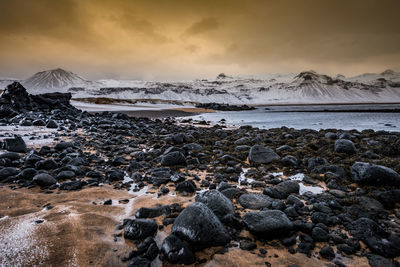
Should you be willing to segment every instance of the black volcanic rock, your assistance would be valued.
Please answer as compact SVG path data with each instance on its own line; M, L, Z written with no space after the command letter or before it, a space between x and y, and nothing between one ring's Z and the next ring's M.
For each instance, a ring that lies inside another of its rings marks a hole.
M50 175L45 173L42 173L35 175L32 180L34 183L40 186L50 186L57 183L57 181Z
M142 207L135 213L136 218L152 218L160 216L164 214L169 215L171 212L170 208L167 204L163 206L156 207L152 208Z
M400 256L400 236L392 234L383 229L382 227L372 220L368 218L360 218L348 226L351 234L358 239L362 240L371 250L373 252L379 255L390 258Z
M47 124L46 123L46 128L54 129L58 128L58 124L53 120L49 120Z
M13 117L17 114L22 112L31 111L49 111L57 109L61 110L65 112L68 111L70 115L79 111L69 103L72 97L71 93L48 93L44 94L34 95L29 94L23 86L19 82L15 82L7 86L7 87L0 97L0 115L3 115L5 117Z
M0 178L1 180L7 178L12 177L10 176L14 176L18 174L18 172L15 168L11 167L5 167L7 168L0 169Z
M30 98L29 95L24 87L18 82L13 82L13 83L7 86L1 97L2 98L6 100L17 110L25 107L30 102Z
M196 202L201 202L207 205L208 208L212 210L217 217L221 220L227 215L229 214L233 215L234 213L234 207L232 201L225 196L225 195L218 191L214 190L208 190L210 191L206 191L199 195L195 198Z
M351 155L358 153L353 142L349 140L345 139L340 139L335 142L334 151L338 153L345 153Z
M166 257L168 261L169 262L173 264L193 264L195 261L195 257L189 246L176 236L171 234L164 240L161 249L162 252Z
M258 209L269 208L271 205L272 199L268 196L263 194L259 194L249 193L250 194L245 194L241 195L239 199L239 203L245 208L252 209Z
M196 104L196 108L201 108L217 110L224 111L238 111L249 110L253 110L255 109L254 107L250 107L246 105L234 105L215 103L198 103L200 104Z
M354 181L361 184L369 184L377 186L382 185L400 185L400 175L395 171L389 168L384 166L367 163L361 162L356 162L351 168L351 175Z
M280 159L280 156L273 151L272 149L264 147L265 146L259 145L254 145L250 150L249 155L249 159L250 163L255 163L268 164L275 161Z
M190 205L183 210L175 220L172 229L172 233L185 240L195 247L201 248L215 246L224 245L230 241L230 236L216 215L204 204L200 202L197 202Z
M5 150L12 152L24 153L28 150L27 149L25 142L22 138L21 136L16 136L13 138L7 138L3 140L3 145Z
M168 166L185 165L186 163L186 159L184 155L180 152L178 151L175 151L171 152L162 157L161 164L163 166Z
M265 210L258 212L250 212L246 213L243 217L243 221L249 230L253 233L268 238L286 234L292 229L292 225L290 221L286 215L282 211L276 210Z
M148 219L133 219L135 220L130 220L126 223L124 231L124 237L128 239L137 240L142 240L150 236L152 236L156 233L158 228L157 224L154 220Z

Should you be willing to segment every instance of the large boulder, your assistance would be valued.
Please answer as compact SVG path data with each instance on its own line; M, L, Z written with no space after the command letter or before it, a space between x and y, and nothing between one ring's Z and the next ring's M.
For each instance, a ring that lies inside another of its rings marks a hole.
M172 180L171 179L174 173L168 168L157 168L150 170L150 172L149 172L151 176L150 180L154 186L159 186L167 183Z
M308 160L308 164L307 169L310 171L317 167L317 166L326 165L328 164L328 161L324 158L319 157L315 158L311 158Z
M12 167L7 167L0 169L0 180L1 180L14 176L18 174L18 170Z
M34 183L40 186L49 186L53 185L57 183L56 179L52 176L46 173L41 173L36 175L35 175L32 180Z
M63 151L63 150L68 148L72 148L74 147L74 143L70 142L65 142L63 141L59 143L54 146L54 149L58 151Z
M351 175L353 180L358 183L378 186L381 185L400 185L400 175L395 171L389 168L384 166L367 163L361 162L356 162L351 168Z
M214 190L204 191L201 195L196 196L195 201L204 203L208 208L212 210L217 217L221 220L227 215L229 214L233 215L234 213L234 207L232 201L225 196L225 195L218 191Z
M324 166L319 166L315 168L311 171L311 174L326 174L324 173L330 172L335 174L341 178L347 177L346 176L346 171L341 167L337 165L322 165Z
M5 138L3 141L3 145L5 150L12 152L24 153L27 152L27 149L25 141L23 140L21 136L17 136L17 135L13 138Z
M15 152L8 152L6 153L0 154L0 159L8 159L12 161L18 160L22 159L21 158L20 154L19 154Z
M397 203L400 203L400 189L391 189L393 190L383 191L385 192L380 192L377 194L377 198L386 208L390 209L395 207Z
M340 139L336 141L334 147L334 152L341 153L345 153L349 155L352 155L357 153L357 149L356 149L354 144L352 141L345 139Z
M250 193L248 194L242 194L239 198L239 203L245 208L259 210L259 209L268 208L271 206L272 199L268 196L267 195Z
M286 214L279 210L266 210L264 211L254 212L250 212L246 213L243 217L243 221L247 227L253 234L263 236L261 237L269 238L277 236L286 234L292 229L292 225Z
M264 188L263 193L264 194L269 196L273 198L284 199L285 199L292 193L298 194L299 192L300 187L298 183L295 181L287 180L280 183L274 187L272 188L268 187Z
M37 174L37 170L36 170L32 168L24 168L19 174L18 172L17 178L20 179L28 181L31 181L36 174Z
M180 193L184 194L189 193L194 193L196 190L196 186L194 182L189 180L185 181L184 181L176 185L176 189L175 190Z
M164 205L162 206L150 208L146 207L142 207L135 213L136 218L153 218L158 217L164 214L165 215L169 215L171 212L171 210L169 206L168 205Z
M161 165L164 166L171 166L182 165L186 165L186 159L184 155L181 152L177 151L173 151L163 156L161 160Z
M272 162L276 161L280 159L280 156L273 151L272 149L264 147L265 146L259 145L255 145L250 149L249 154L249 162L252 163L268 164Z
M158 229L158 225L157 224L154 220L148 219L136 219L132 220L129 220L126 224L124 230L124 237L128 239L135 240L143 240L148 237L152 236L156 233Z
M297 158L291 155L288 155L283 158L282 159L282 163L284 166L293 167L298 167L298 162Z
M187 241L195 248L202 248L214 246L224 245L230 241L230 236L216 215L204 204L200 202L197 202L190 205L183 210L175 220L172 229L172 233Z
M2 92L1 98L6 99L10 104L11 102L12 106L18 110L24 107L30 102L29 95L24 87L18 82L13 82L12 84L8 85L3 93Z

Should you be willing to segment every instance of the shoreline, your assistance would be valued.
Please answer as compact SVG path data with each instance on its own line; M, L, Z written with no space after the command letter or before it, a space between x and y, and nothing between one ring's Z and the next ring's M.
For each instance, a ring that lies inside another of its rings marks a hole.
M186 117L198 115L206 113L217 112L215 111L206 109L194 108L175 108L171 109L149 110L112 110L108 112L115 113L122 113L127 115L130 117L156 119L172 117L174 118L179 117ZM92 114L103 112L101 111L88 111Z
M193 116L202 114L203 113L191 112L176 110L170 110L166 109L168 110L138 110L132 111L134 110L128 110L110 111L108 112L115 113L120 113L128 115L129 117L142 118L156 119L172 117L182 117ZM88 113L92 114L101 113L100 111L92 111Z

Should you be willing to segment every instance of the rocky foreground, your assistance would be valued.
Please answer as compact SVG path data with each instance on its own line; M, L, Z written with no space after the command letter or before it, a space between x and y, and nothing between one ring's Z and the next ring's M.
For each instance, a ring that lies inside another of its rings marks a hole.
M0 217L0 266L48 265L57 263L66 266L78 265L137 266L195 264L207 266L243 266L247 265L288 266L399 266L400 246L400 134L381 131L299 130L286 128L263 130L250 127L227 129L221 125L209 126L177 123L174 119L155 120L134 118L118 113L91 114L77 110L69 104L70 94L29 95L20 84L14 83L5 90L0 99L1 126L38 127L57 130L52 134L54 142L47 146L29 146L23 136L10 136L9 132L1 131L0 177L2 200ZM29 237L33 227L48 227L36 237L37 243L26 249L31 239L19 238L22 232ZM28 214L36 214L31 218L34 225L12 224ZM124 211L118 215L113 207ZM88 243L97 249L88 250ZM50 234L52 239L42 240ZM81 218L70 225L77 216ZM33 134L30 139L39 138Z

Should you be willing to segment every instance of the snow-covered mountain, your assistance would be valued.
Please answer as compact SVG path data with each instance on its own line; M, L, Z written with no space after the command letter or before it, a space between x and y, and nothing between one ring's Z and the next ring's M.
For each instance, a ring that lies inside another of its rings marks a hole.
M35 74L22 82L24 86L30 90L30 91L34 90L43 91L59 91L64 89L67 90L72 87L81 86L91 86L93 82L89 81L74 73L70 71L63 70L63 69L58 68L52 70L42 71Z
M354 81L364 83L368 83L373 82L377 80L381 80L383 79L399 83L400 81L400 73L394 71L390 69L388 69L383 72L379 74L371 73L367 73L355 76L347 79L349 81Z
M214 102L236 104L260 104L283 103L337 103L396 102L400 102L400 73L387 71L380 74L364 75L348 78L341 75L334 78L312 71L306 71L298 74L272 74L261 78L249 77L233 77L222 74L218 75L216 79L173 82L118 81L112 80L101 80L102 87L70 88L75 97L104 97L126 99L151 99L174 100L185 102ZM360 76L369 78L361 81Z
M332 77L312 71L307 71L296 74L271 74L260 77L233 77L221 73L214 79L206 79L187 81L165 82L152 81L110 80L89 81L71 72L58 69L38 73L23 82L23 83L32 94L39 90L71 92L74 98L103 97L122 99L136 99L140 100L153 99L203 103L212 102L235 104L307 103L364 103L368 102L385 103L400 102L400 73L391 70L387 70L379 74L364 74L347 78L342 75Z

